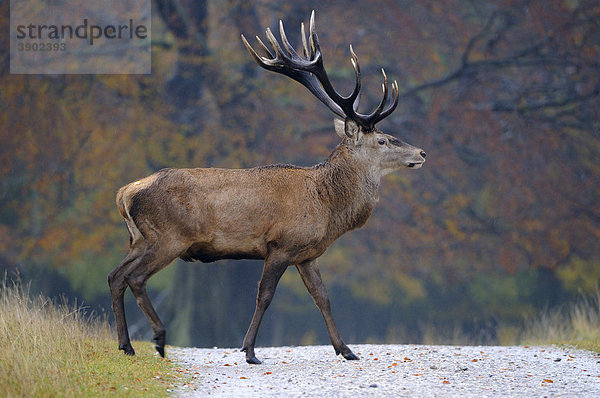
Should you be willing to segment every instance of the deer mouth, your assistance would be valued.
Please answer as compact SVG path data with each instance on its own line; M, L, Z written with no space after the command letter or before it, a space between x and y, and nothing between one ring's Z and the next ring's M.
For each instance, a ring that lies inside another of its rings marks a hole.
M405 165L407 168L411 168L416 169L420 168L425 161L426 155L426 153L422 150L418 150L420 156L415 156L411 158L416 160L417 161L410 162L406 162Z
M423 162L410 162L406 164L407 169L408 168L412 168L417 169L422 167Z

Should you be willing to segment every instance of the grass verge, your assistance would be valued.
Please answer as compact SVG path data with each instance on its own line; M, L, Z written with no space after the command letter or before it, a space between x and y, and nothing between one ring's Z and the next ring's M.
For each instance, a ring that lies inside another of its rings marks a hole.
M135 397L139 396L158 397L166 396L168 388L181 383L176 374L176 365L157 356L152 344L144 342L136 342L137 355L133 357L126 356L116 349L116 340L106 321L84 316L80 307L63 304L56 304L44 297L31 298L27 290L18 284L9 283L5 281L0 284L0 397L91 397L106 396Z
M596 291L595 295L581 297L576 301L554 309L546 311L528 321L522 334L521 340L522 344L548 344L569 345L593 351L600 352L600 291Z

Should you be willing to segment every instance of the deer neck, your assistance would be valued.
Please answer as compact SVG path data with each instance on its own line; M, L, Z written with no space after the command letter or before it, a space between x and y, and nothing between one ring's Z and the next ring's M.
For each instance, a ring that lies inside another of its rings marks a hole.
M361 227L367 221L379 199L379 188L381 173L370 160L363 157L353 148L341 142L320 168L321 176L319 180L320 186L319 194L322 198L331 207L331 223L337 226L340 234L352 229Z

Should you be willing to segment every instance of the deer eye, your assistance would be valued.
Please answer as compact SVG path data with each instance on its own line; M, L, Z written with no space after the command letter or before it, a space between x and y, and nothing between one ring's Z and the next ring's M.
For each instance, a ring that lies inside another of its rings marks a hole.
M379 145L385 145L386 143L387 142L383 139L379 139L378 142Z

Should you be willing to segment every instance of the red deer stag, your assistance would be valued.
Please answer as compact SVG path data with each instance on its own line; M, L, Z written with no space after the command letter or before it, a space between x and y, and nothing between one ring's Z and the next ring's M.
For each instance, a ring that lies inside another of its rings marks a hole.
M255 311L243 342L247 363L260 364L255 355L255 340L264 313L271 302L277 285L284 271L291 265L296 266L303 281L324 319L331 343L336 353L349 360L359 359L340 338L331 313L329 299L315 260L342 234L365 224L378 200L379 184L383 175L402 168L418 168L425 162L425 152L378 130L375 125L393 112L397 105L399 94L397 82L392 83L392 101L388 100L387 77L383 71L383 99L371 114L361 114L357 110L361 86L358 59L351 46L350 51L356 82L353 92L347 97L340 95L332 86L325 70L315 28L313 11L311 16L308 44L302 23L303 58L291 47L280 21L280 34L284 50L268 28L265 33L274 53L257 37L263 56L258 55L242 34L242 40L255 61L263 68L286 75L302 84L342 120L335 119L335 131L343 139L325 161L312 167L275 165L245 169L198 168L194 169L165 169L121 188L116 197L118 208L126 223L130 237L130 251L122 262L108 277L120 349L129 355L134 355L127 328L124 307L124 291L129 287L152 327L157 351L164 357L165 328L152 305L146 291L147 280L178 257L187 261L211 262L222 259L265 259L258 288Z

